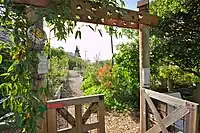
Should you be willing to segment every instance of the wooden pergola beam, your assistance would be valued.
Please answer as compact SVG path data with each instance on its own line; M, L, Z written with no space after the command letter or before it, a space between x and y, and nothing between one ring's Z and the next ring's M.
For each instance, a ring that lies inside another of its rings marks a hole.
M73 0L71 4L71 7L72 19L78 21L92 23L101 24L105 25L121 27L126 28L138 29L139 27L138 23L139 24L152 25L157 25L158 21L158 19L157 17L145 12L139 12L131 10L113 7L103 7L100 5L96 3L92 2L86 2L86 0Z
M34 6L39 7L47 7L49 3L49 0L11 0L12 3L19 4L25 4Z
M149 25L147 26L157 25L158 21L158 18L146 12L141 12L120 8L108 6L109 7L104 7L99 4L92 2L84 0L71 0L71 6L70 4L71 11L69 14L70 18L67 18L70 20L82 22L83 22L106 25L111 26L115 26L124 28L139 29L139 24ZM51 4L48 0L41 0L41 3L37 2L40 0L12 0L12 2L17 3L24 4L28 4L36 6L45 7L48 5L52 5ZM51 1L55 4L61 4L62 0L53 0Z

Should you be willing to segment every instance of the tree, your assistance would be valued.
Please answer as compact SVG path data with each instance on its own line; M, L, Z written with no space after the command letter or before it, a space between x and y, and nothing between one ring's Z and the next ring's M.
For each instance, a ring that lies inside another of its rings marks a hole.
M151 13L160 17L160 23L157 27L153 28L151 33L155 37L152 46L151 45L153 58L158 61L160 60L166 63L179 66L183 70L194 74L200 78L200 52L199 54L200 46L199 44L200 40L200 33L199 35L200 29L200 0L183 0L185 1L178 0L156 0L151 3Z
M80 55L80 51L77 45L75 51L75 56L78 57L82 57Z

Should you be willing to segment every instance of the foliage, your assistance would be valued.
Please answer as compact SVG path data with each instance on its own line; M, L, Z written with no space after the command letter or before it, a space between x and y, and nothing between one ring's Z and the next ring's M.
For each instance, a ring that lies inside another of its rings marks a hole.
M50 65L50 70L48 74L48 84L49 92L48 94L50 99L55 94L56 90L60 85L62 81L63 81L67 78L69 71L69 64L68 66L69 59L67 55L63 49L57 48L51 48L51 57L49 61Z
M187 87L192 86L194 86L196 82L197 83L199 82L199 78L193 74L191 73L186 72L181 69L177 66L172 65L170 66L164 65L157 67L157 74L153 73L151 76L152 83L151 83L153 88L154 85L154 87L157 86L157 87L160 86L161 83L159 82L163 79L169 79L174 81L174 86L175 88L183 86Z
M42 118L42 114L46 111L46 108L40 100L38 99L39 95L46 95L47 90L46 88L35 88L35 83L36 80L38 60L37 55L40 52L31 48L31 43L28 39L27 32L28 27L34 25L43 18L48 22L49 26L53 26L52 27L51 31L53 31L58 40L66 39L69 35L73 33L74 28L76 25L76 21L68 21L72 18L67 14L71 12L69 7L70 1L65 0L60 3L55 2L52 7L51 5L45 8L41 8L33 7L30 5L14 5L11 1L5 0L1 0L0 3L2 3L0 9L0 25L6 28L9 33L14 45L12 48L7 46L4 42L0 42L0 46L6 46L4 49L0 48L3 52L0 53L0 63L1 61L0 70L0 79L1 107L8 109L8 111L6 111L1 115L5 115L0 118L1 123L3 121L8 123L8 120L14 121L14 125L25 131L22 132L35 133L38 126L37 123ZM123 0L106 0L102 1L98 0L92 0L98 2L104 6L119 6L118 2L123 4ZM25 11L26 8L31 8L36 13L37 19L35 23L30 23L29 19ZM68 61L63 56L57 55L60 57L53 57L52 61L58 64L58 60L62 59L63 63ZM79 37L80 35L80 29L78 29ZM11 119L6 119L8 115ZM9 115L4 113L10 112ZM61 65L67 65L62 63L61 63ZM33 90L34 87L36 90Z
M37 99L38 95L44 93L44 89L40 88L38 92L35 93L31 91L32 87L32 77L34 78L32 74L29 70L33 68L36 62L36 60L30 60L34 55L34 53L29 51L30 52L26 51L26 58L17 58L16 53L18 53L19 48L15 46L13 47L7 46L6 43L2 42L0 44L1 47L0 50L4 52L1 52L7 55L2 56L2 63L0 66L1 70L0 77L1 77L0 84L1 100L0 105L2 109L3 106L3 114L0 114L1 116L0 121L5 123L11 126L15 125L19 128L23 129L27 132L36 132L36 127L38 126L36 122L37 118L38 120L42 118L42 114L46 109L42 104L39 99ZM10 122L14 120L15 120L14 123Z
M126 44L122 44L118 46L118 48L119 52L114 56L115 62L115 63L112 69L108 64L106 64L102 67L97 66L93 66L93 70L89 66L88 70L84 76L85 79L82 85L83 90L85 95L96 94L103 93L105 96L105 106L109 109L115 109L119 111L123 111L126 108L138 107L139 105L139 71L138 48L137 41L135 42L131 42Z
M119 47L119 51L115 56L114 58L116 63L113 69L113 84L115 85L116 91L118 95L115 96L120 99L121 99L122 103L127 103L129 106L134 107L139 107L139 58L138 41L136 40L125 44L121 44Z
M5 7L1 5L0 11L1 15L0 20L0 25L6 28L7 32L9 33L10 37L13 42L13 46L8 44L5 42L0 42L0 48L2 56L3 61L0 67L0 76L1 74L0 86L1 100L0 105L5 111L1 116L0 121L4 122L8 125L17 127L25 130L23 131L32 133L36 132L36 127L38 127L37 122L38 120L42 119L42 115L46 108L37 97L45 92L47 90L44 88L38 88L38 91L33 91L34 85L35 87L34 81L36 78L34 74L36 74L38 61L36 51L32 50L30 46L30 42L27 39L27 33L26 33L28 26L25 15L22 10L25 8L21 7L13 7L9 4Z
M57 58L61 59L61 57L65 55L67 58L67 55L63 48L61 47L57 47L59 48L51 48L50 51L50 56L53 57L59 57Z
M104 83L106 83L104 84L106 87L106 84L109 85L107 84L111 84L107 82L111 80L111 75L112 77L111 73L112 69L110 68L112 67L106 64L105 65L97 70L97 77L99 81L99 82Z
M96 73L99 68L99 66L95 65L88 65L84 71L83 75L84 79L84 80L81 86L81 89L84 91L89 88L94 87L92 86L98 85L96 86L100 85L100 83L97 78L97 74L96 76L97 73Z
M200 30L200 21L199 23L200 17L198 14L200 14L200 0L183 0L185 1L177 0L157 0L151 3L151 13L160 17L160 24L156 27L152 29L152 34L155 38L153 43L152 52L156 61L160 60L166 64L175 65L187 72L192 73L199 77L200 77L200 62L199 60L200 56L199 52L200 46L199 44L200 38L199 34Z
M87 65L87 64L84 60L79 57L74 56L70 57L69 55L69 68L70 70L74 70L75 67L77 70L80 70L86 67Z

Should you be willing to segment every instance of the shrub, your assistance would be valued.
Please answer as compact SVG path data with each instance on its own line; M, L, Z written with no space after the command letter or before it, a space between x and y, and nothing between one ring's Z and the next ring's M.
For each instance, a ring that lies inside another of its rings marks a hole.
M96 67L95 69L91 69L89 66L89 71L86 71L85 75L84 76L85 79L82 86L84 88L83 90L85 95L97 94L102 93L105 95L105 105L107 109L115 109L119 111L122 111L127 108L138 108L139 106L139 60L138 46L137 42L135 43L131 43L123 44L119 46L119 51L114 57L115 63L113 67L109 66L111 65L106 64L102 67Z
M69 68L68 64L68 60L67 56L64 55L59 58L60 57L55 56L50 59L50 64L51 68L48 74L48 79L49 97L50 98L54 95L57 90L57 89L61 84L61 82L67 78L69 71L68 66Z

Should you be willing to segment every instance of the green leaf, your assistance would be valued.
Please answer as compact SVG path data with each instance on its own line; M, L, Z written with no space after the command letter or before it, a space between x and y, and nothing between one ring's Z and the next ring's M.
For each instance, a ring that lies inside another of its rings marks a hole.
M0 65L2 62L2 55L0 55Z
M90 25L88 25L90 28L91 29L94 31L96 30Z
M2 121L2 120L10 117L14 115L14 114L15 113L11 112L4 115L5 116L0 117L0 121Z
M79 33L78 32L77 30L75 34L75 39L77 39Z
M79 39L81 39L81 31L79 29L78 33L79 35Z
M37 102L41 102L40 101L36 96L32 95L32 96Z
M42 113L43 113L47 110L46 106L42 105L40 107L39 105L38 111Z
M16 123L19 128L21 127L21 121L20 116L17 112L16 117Z
M0 77L7 76L11 75L9 74L11 73L2 73L4 74L0 74Z
M98 31L102 38L103 34L102 36L102 30L100 29L98 29Z
M12 71L14 68L14 66L12 64L8 69L7 71L8 73Z
M10 97L5 97L7 98L0 99L0 104L1 104L8 100Z

